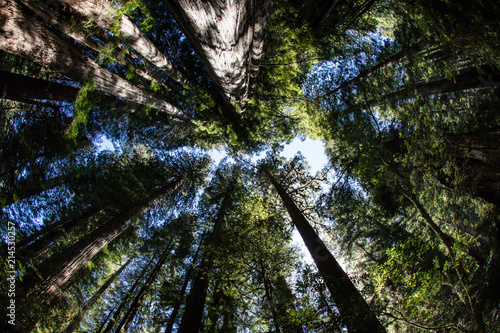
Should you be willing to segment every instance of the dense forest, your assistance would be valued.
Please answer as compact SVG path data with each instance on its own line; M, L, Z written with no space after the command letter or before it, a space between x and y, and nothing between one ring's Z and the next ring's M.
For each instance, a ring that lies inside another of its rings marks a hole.
M165 0L0 0L0 227L2 332L359 332L500 332L500 3L495 0ZM323 141L328 164L315 174L302 154L283 158L283 148L297 137ZM210 155L215 151L225 151L226 157L215 164ZM300 237L303 249L292 240Z

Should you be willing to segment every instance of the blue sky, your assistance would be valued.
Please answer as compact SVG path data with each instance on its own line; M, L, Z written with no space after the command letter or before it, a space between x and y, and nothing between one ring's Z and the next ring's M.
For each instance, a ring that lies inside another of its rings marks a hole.
M283 151L281 155L289 159L291 158L300 151L302 155L306 158L308 162L311 167L311 173L314 174L325 166L327 162L326 156L324 152L324 143L318 140L313 140L309 138L302 140L296 137L291 143L285 146ZM216 165L223 158L227 156L226 152L223 150L217 150L213 149L209 153Z

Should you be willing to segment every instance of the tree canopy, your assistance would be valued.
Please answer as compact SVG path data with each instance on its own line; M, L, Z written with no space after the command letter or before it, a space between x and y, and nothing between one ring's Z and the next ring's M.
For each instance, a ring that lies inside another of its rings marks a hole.
M394 0L259 0L223 1L179 0L159 1L137 0L0 0L0 227L2 332L418 332L495 332L500 325L499 253L500 245L500 6L496 1ZM283 148L297 137L322 141L328 162L322 170L312 171L300 152L292 158L283 157ZM214 151L225 151L225 159L213 161Z

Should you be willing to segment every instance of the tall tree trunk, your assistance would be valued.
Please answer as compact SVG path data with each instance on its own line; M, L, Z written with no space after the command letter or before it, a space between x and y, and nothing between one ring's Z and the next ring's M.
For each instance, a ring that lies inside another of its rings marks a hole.
M149 260L147 265L143 268L141 274L137 278L134 283L120 303L120 304L114 313L110 321L102 333L106 333L110 332L120 316L127 303L129 298L134 292L141 282L142 279L153 262L154 261L154 257ZM100 333L105 324L107 319L96 332Z
M214 264L212 255L208 252L198 267L198 271L192 285L186 304L180 325L177 333L196 333L200 332L204 307L210 279L210 274ZM226 196L222 202L218 212L213 231L208 241L213 241L214 237L218 235L222 230L226 209L228 203L228 199Z
M481 309L480 310L479 301L475 295L475 286L469 285L469 280L467 272L463 267L460 261L456 259L455 252L453 248L454 241L451 237L444 233L434 221L427 211L419 201L408 183L397 173L396 176L401 184L399 188L403 195L408 198L419 212L429 228L436 234L446 249L449 257L453 263L453 267L457 273L461 281L461 283L467 297L466 305L469 306L470 311L476 324L477 332L485 332L485 325Z
M71 232L78 225L96 214L101 210L97 208L90 207L77 217L72 218L64 222L55 224L42 229L37 235L34 235L33 239L28 240L31 236L19 242L19 256L25 258L38 256L44 250L48 249L49 245L55 241L60 237Z
M143 204L141 207L134 208L117 216L79 240L61 253L54 256L41 265L38 272L43 282L36 282L33 291L42 294L55 292L75 274L80 268L84 266L108 244L130 227L135 218L142 215L163 200L169 194L178 191L184 179L180 178L166 185L162 191L148 202ZM36 281L35 276L30 281Z
M101 67L89 58L83 55L78 51L41 26L31 17L26 12L26 8L21 4L9 1L6 6L0 7L0 19L2 32L0 36L0 49L13 54L24 57L43 66L51 69L81 83L90 79L94 82L96 89L116 97L142 105L149 106L172 115L176 119L189 122L189 118L179 109L163 100L123 79L119 76Z
M187 271L184 279L183 283L179 292L178 298L170 315L168 323L164 333L171 333L178 313L182 304L183 299L189 282L191 278L192 273L194 269L194 265L198 259L199 253L201 249L201 242L197 249L193 257L192 262ZM201 237L202 241L203 241L204 236Z
M326 246L306 219L291 197L277 180L267 172L266 175L277 191L283 202L295 226L300 234L329 290L332 298L340 313L342 321L349 331L370 333L377 332L387 332L384 328L345 272L335 259Z
M38 2L27 0L20 0L36 15L39 20L44 22L45 24L57 29L81 44L99 53L101 53L105 48L104 46L88 36L84 31L84 27L74 27L60 15L56 17L49 8L39 1ZM149 75L141 70L135 68L134 72L138 77L143 87L149 87L154 80L161 87L168 89L163 83L157 81ZM100 28L93 27L95 28L92 30L98 30L98 38L105 41L113 39L113 37ZM117 58L116 61L122 65L126 66L131 64L120 58ZM117 47L123 48L121 44Z
M99 26L106 30L112 30L118 22L119 28L118 37L128 44L140 54L150 61L154 65L166 73L170 77L177 82L184 84L188 82L187 78L168 60L162 52L158 50L154 44L144 35L136 25L131 22L129 18L121 14L117 9L113 7L112 3L106 0L84 0L80 1L68 0L60 0L58 1L69 6L76 12L82 16L94 22Z
M147 290L150 288L152 283L156 278L160 272L166 261L169 257L170 252L174 246L170 243L165 249L158 260L158 261L154 268L150 273L147 279L141 288L132 302L127 312L115 331L117 333L124 331L128 331L129 326L139 310L146 295Z
M382 69L389 67L393 65L397 62L405 58L409 55L415 54L424 50L430 47L433 43L422 43L422 42L413 45L398 52L380 61L375 65L371 67L367 68L363 70L355 77L341 84L336 88L322 96L323 99L342 90L354 82L358 82L367 78Z
M224 99L228 102L235 102L243 105L247 100L249 91L255 86L263 49L264 31L267 15L268 0L245 0L241 1L231 0L223 2L212 0L207 1L195 0L172 0L165 2L168 8L195 49L197 54L215 83Z
M359 106L363 108L369 108L377 105L381 103L389 102L402 99L412 98L418 95L432 95L464 91L470 89L478 89L488 87L500 86L500 73L497 69L487 65L483 65L479 69L475 68L471 68L462 70L451 79L443 77L437 78L428 82L417 82L404 87L392 93L387 94L381 97L366 102Z
M58 83L40 79L33 78L0 70L0 98L22 102L27 101L31 101L35 99L44 100L48 100L66 102L75 102L78 93L78 89L73 87Z
M77 329L82 321L84 321L87 314L92 308L94 305L106 291L109 286L110 286L135 258L136 257L132 257L115 272L105 282L84 305L77 315L68 326L65 331L67 333L71 333Z

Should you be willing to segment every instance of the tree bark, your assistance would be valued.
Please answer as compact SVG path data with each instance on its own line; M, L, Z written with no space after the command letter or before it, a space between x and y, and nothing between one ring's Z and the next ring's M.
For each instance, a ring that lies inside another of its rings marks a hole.
M107 333L111 331L114 325L117 321L127 303L130 296L139 285L140 284L143 277L146 273L149 267L153 262L154 261L154 257L149 260L148 264L144 267L141 273L127 293L125 295L115 312L109 323L104 330L103 333ZM100 329L96 332L101 332L103 325L104 327L105 322L104 322Z
M66 329L66 333L71 333L77 329L82 321L84 321L87 314L92 308L99 299L106 291L107 289L118 277L128 266L136 257L132 257L115 272L105 282L84 305L77 315L68 326Z
M120 235L131 226L135 218L144 214L161 201L169 194L178 190L184 180L178 179L164 187L163 191L141 207L134 208L117 216L79 240L61 253L52 257L42 264L39 270L39 274L42 278L42 282L36 282L33 291L42 294L49 294L54 293L72 277L80 268L84 266L108 244Z
M25 6L26 5L40 21L44 22L46 26L50 26L62 32L79 43L99 53L101 53L105 48L103 45L88 37L84 30L83 26L76 28L69 23L60 15L57 18L43 3L32 1L21 0ZM136 68L134 68L134 74L137 74L141 87L149 87L152 81L167 90L169 89L162 83L158 81L143 71ZM94 27L93 31L98 30L98 38L107 42L113 39L107 32L100 27L96 28ZM114 60L120 64L126 66L132 64L118 57ZM116 47L123 49L122 44L120 44Z
M116 97L139 104L152 107L158 110L168 113L176 119L189 122L190 120L180 109L123 79L119 76L101 67L88 57L83 55L78 51L38 24L33 18L26 14L26 8L20 4L9 1L6 6L0 7L0 50L26 58L43 66L47 67L76 81L82 83L90 79L94 82L96 89Z
M191 288L178 331L178 333L196 333L200 332L204 307L210 279L210 273L214 266L212 254L208 253L203 259L198 269L198 271ZM210 243L222 230L226 209L228 203L228 199L226 196L223 200L219 209L212 234L208 240Z
M168 323L164 333L171 333L178 313L182 304L182 301L184 296L194 268L194 263L197 261L199 253L201 249L201 243L197 249L194 256L193 255L192 263L189 267L188 271L187 271L185 276L184 281L179 292L178 298L175 304L172 312L170 315ZM203 240L203 235L202 238Z
M306 219L291 197L277 180L270 173L265 173L267 177L276 189L295 226L299 232L330 292L332 298L340 313L343 324L347 327L348 331L372 333L375 332L387 332L384 328L345 272L335 259L326 246Z
M31 101L36 99L41 100L48 100L74 103L78 94L78 89L73 87L45 80L33 78L4 71L0 71L0 98L23 102L27 100Z
M229 103L235 102L242 105L247 101L249 92L255 85L261 58L263 52L264 30L266 24L268 0L246 0L242 1L230 0L224 2L213 0L204 1L198 0L173 0L165 2L168 8L193 46L198 56L210 75L221 95Z
M169 244L165 249L158 260L158 261L154 268L150 273L147 279L141 288L132 302L129 309L115 331L115 333L119 333L123 331L127 331L134 318L139 310L146 295L147 290L151 287L152 282L156 279L161 269L164 265L169 256L171 249L172 251L173 245Z
M162 52L158 50L154 44L145 36L135 24L131 22L129 18L121 14L108 0L84 0L80 1L68 0L60 0L58 1L69 6L76 12L82 16L94 22L103 29L111 31L118 23L119 29L118 37L128 44L140 54L150 61L154 65L166 73L170 77L177 82L184 84L188 82L187 78L168 60Z
M40 230L40 233L32 239L28 240L28 239L19 242L19 256L26 258L39 256L40 252L46 250L50 245L52 243L62 236L71 232L76 226L98 213L101 209L91 207L83 212L79 217L72 218L62 223L57 223Z

